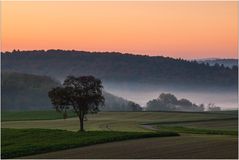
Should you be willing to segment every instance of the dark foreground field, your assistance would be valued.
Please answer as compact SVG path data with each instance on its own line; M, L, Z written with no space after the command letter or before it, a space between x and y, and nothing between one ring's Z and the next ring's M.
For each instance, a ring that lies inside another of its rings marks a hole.
M215 159L217 158L236 159L238 155L237 141L237 137L218 136L198 135L183 135L178 137L169 137L151 138L134 140L130 140L118 142L114 142L102 144L79 148L42 154L25 157L21 158L59 158L69 158L67 159L75 158L79 159L80 158L86 159L87 158L93 159L102 158L108 159L119 158L136 159L134 158L147 159L151 159L155 158L160 159L160 158L167 159L176 159L180 158L191 159L201 159L205 158L207 159L211 158Z
M25 155L30 155L23 158L224 158L229 159L231 158L238 159L238 115L237 111L209 112L198 113L176 112L104 112L94 115L89 115L86 124L86 130L91 131L81 136L77 131L79 127L79 122L77 118L71 118L66 120L60 119L57 115L53 120L49 113L49 118L42 113L38 118L36 112L32 111L33 115L22 113L25 117L16 118L5 116L5 120L2 124L2 128L13 128L11 129L2 129L2 158L19 158ZM44 133L39 134L41 130L28 128L43 128ZM163 137L175 135L176 132L181 136L171 137ZM155 137L153 138L141 139L145 137ZM114 142L112 141L125 140L120 142ZM8 113L8 115L14 115L14 113ZM56 131L63 134L54 133ZM93 134L95 136L88 136ZM136 140L135 138L142 138Z
M90 131L81 133L77 132L67 131L61 130L39 129L7 129L3 128L1 134L2 132L2 143L1 158L10 158L22 156L53 151L65 149L85 146L94 144L131 139L142 138L154 137L177 136L180 134L172 132L134 132L100 131Z

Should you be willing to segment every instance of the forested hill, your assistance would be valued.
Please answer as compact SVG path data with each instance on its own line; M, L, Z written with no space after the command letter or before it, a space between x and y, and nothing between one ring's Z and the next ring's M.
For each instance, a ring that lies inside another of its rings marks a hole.
M138 82L152 84L174 84L178 85L215 86L224 86L226 87L237 86L237 76L238 68L236 67L230 68L218 65L214 66L209 66L209 64L200 64L195 61L188 61L181 59L175 59L167 57L163 57L159 56L155 57L137 55L116 53L102 52L67 51L59 50L47 50L49 51L40 50L38 51L20 51L6 52L1 54L2 60L2 69L4 70L46 75L51 76L55 78L62 79L69 75L93 75L105 81L118 82Z
M26 110L28 109L33 110L52 109L53 107L48 96L48 92L54 87L62 85L55 80L51 78L46 76L42 76L12 72L7 72L3 71L1 74L1 91L2 101L1 106L2 110ZM113 95L104 91L103 94L105 98L105 105L99 109L101 110L108 111L140 111L143 109L139 105L135 103L119 97Z
M48 91L52 88L61 85L60 83L47 76L41 76L26 74L12 72L8 72L2 71L1 76L1 96L2 100L1 105L2 110L12 110L31 109L35 110L44 109L52 109L52 106L48 97Z

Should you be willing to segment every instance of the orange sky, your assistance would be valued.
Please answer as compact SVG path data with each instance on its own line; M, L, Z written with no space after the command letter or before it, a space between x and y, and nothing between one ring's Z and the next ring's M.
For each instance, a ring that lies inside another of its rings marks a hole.
M158 2L82 2L78 1L66 2L5 2L1 3L2 51L10 51L14 49L26 50L41 49L70 49L92 51L115 51L139 54L156 55L161 55L173 57L180 57L188 59L195 58L220 57L237 58L237 34L238 30L237 17L237 2Z

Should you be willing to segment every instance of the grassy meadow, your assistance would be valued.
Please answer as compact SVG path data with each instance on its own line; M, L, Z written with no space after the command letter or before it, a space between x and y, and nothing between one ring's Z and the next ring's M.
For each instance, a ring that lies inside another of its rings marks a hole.
M1 154L2 158L11 158L21 156L47 152L72 148L90 145L99 143L122 140L139 138L156 137L174 136L178 136L178 134L173 132L126 132L104 131L94 131L82 133L75 132L62 130L37 129L7 129L3 128L2 131L2 137L5 137L2 141L2 150Z
M34 111L30 111L24 110L26 111L2 111L1 114L1 120L2 122L7 121L16 121L33 120L47 120L62 119L62 114L53 110L48 110ZM69 112L68 117L75 117L75 114L73 112Z
M214 145L221 145L222 141L237 148L238 120L238 115L237 111L205 112L100 112L96 114L92 114L88 115L85 124L86 133L79 133L79 120L71 113L68 119L62 119L61 115L54 111L35 111L15 112L2 112L2 158L10 158L54 151L106 142L148 137L160 137L180 135L182 139L187 140L188 137L193 137L193 135L197 135L197 142L193 142L193 146L187 146L190 148L199 145L203 139L210 139ZM223 145L221 146L229 156L230 148ZM174 141L174 139L169 137L169 144L170 140ZM208 145L203 145L204 149L206 149ZM188 143L190 140L192 138L188 138Z
M237 129L237 111L231 111L229 112L191 112L100 112L96 114L91 114L87 116L87 121L85 121L85 129L88 131L101 131L99 130L108 131L130 131L134 132L137 131L139 132L152 131L141 126L144 124L151 124L155 125L161 124L165 124L169 125L182 123L184 126L186 122L195 124L194 123L198 125L206 122L209 123L214 123L214 130L219 128L223 130L229 127L225 124L224 128L215 126L222 124L226 123L230 120L233 121L231 128ZM77 117L67 118L69 119L63 119L59 113L51 111L29 111L29 115L28 113L15 116L18 113L12 113L6 112L10 116L4 118L2 124L2 128L34 128L57 129L62 129L72 131L79 131L79 121ZM11 120L15 118L15 121ZM2 115L6 113L3 112ZM44 112L46 113L44 116Z
M150 159L148 158L157 159L237 159L238 154L237 141L237 136L214 135L198 134L180 134L180 136L166 137L156 137L139 139L120 141L89 146L51 152L34 155L25 156L20 158L31 159L60 159L64 158L71 159L113 159L117 158L122 159Z

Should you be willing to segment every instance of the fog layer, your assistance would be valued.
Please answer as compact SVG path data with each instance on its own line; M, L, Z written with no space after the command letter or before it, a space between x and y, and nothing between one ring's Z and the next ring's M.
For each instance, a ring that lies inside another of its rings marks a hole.
M194 88L175 86L155 86L143 84L125 83L113 83L105 82L104 85L105 89L111 93L118 96L122 97L135 102L139 104L144 107L145 107L147 102L150 100L157 98L161 93L171 93L175 95L178 99L184 98L188 99L194 103L199 104L205 104L206 107L208 103L213 103L218 106L225 110L226 109L237 109L238 107L238 93L236 89L228 90L221 88Z

